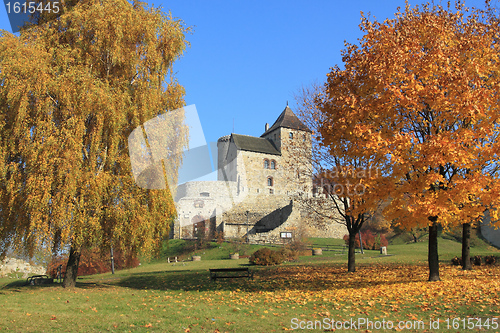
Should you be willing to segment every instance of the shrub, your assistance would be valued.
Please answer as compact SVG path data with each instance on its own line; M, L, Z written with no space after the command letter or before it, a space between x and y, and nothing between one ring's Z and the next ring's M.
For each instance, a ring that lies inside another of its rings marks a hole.
M83 249L80 259L78 271L79 276L98 274L112 271L111 270L110 254L103 255L100 250L96 248L90 249ZM114 253L114 264L115 270L118 270L127 268L131 268L139 266L139 260L134 256L125 256L122 251L115 250ZM47 274L55 278L57 274L57 268L62 264L62 272L66 272L67 257L61 256L57 256L52 259L47 268Z
M462 265L462 258L461 258L455 256L451 261L453 265L458 266Z
M293 261L298 260L299 255L309 255L312 253L311 252L308 245L304 240L296 238L292 241L288 243L284 246L283 252L287 261Z
M219 246L220 245L224 242L224 232L222 231L216 231L214 235L215 240L216 238L216 242Z
M294 261L298 260L299 254L299 250L297 250L291 247L286 247L280 250L280 251L285 261Z
M495 256L489 255L491 256L486 256L485 259L485 263L488 265L494 265L496 263L496 259Z
M275 251L268 248L262 248L253 253L249 259L250 262L255 265L261 265L265 266L282 264L281 263L286 259L282 250Z
M388 246L388 242L384 234L378 234L374 235L370 230L361 231L361 236L363 243L363 248L370 250L379 250L383 246ZM357 233L355 240L355 247L360 249L359 236ZM349 236L347 233L343 238L347 246L349 241Z
M479 266L482 264L482 260L481 256L477 255L473 257L473 261L472 259L474 265Z

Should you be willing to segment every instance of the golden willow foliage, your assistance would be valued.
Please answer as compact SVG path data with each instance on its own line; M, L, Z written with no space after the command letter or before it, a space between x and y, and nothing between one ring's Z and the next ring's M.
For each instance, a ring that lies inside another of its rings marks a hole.
M380 198L391 197L393 202L386 209L386 216L409 228L432 224L428 217L438 217L438 223L444 226L469 222L482 216L485 207L498 204L499 197L496 173L500 145L498 141L500 80L499 31L498 20L488 5L484 11L470 10L459 4L454 8L427 5L411 8L408 4L403 12L398 10L395 19L372 23L363 17L360 27L364 34L359 45L347 44L343 52L344 70L336 67L329 73L324 93L316 99L322 117L321 135L331 154L346 160L373 161L373 167L384 166L373 180L375 184L385 181L381 189L370 193Z
M132 130L155 116L184 106L184 90L171 74L171 65L182 53L186 46L185 35L187 30L181 22L165 15L159 10L146 8L141 2L130 3L126 0L98 1L89 0L78 2L61 17L45 21L41 18L38 25L22 30L19 38L3 30L0 43L0 238L3 242L2 251L9 246L24 247L30 252L37 248L59 248L68 244L77 249L83 246L96 245L106 249L112 245L138 251L150 252L168 232L175 210L169 191L143 190L134 183L128 154L127 139ZM187 139L187 131L180 136Z

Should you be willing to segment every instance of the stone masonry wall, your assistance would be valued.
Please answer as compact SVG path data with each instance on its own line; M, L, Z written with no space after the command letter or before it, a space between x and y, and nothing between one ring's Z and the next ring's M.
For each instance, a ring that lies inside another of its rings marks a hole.
M282 180L282 172L281 157L278 155L273 155L247 151L241 151L242 162L245 166L245 171L243 184L245 191L252 195L257 195L261 194L266 195L271 194L269 190L273 190L273 194L283 194L284 184ZM275 169L264 169L264 159L275 161ZM273 186L268 186L268 177L272 178L273 182Z
M18 274L18 278L27 278L29 274L41 275L46 274L46 269L41 266L32 265L29 263L21 259L9 258L4 258L0 263L0 277L4 277L8 274L14 273Z
M310 237L335 238L342 238L347 232L346 227L343 225L330 220L321 220L316 215L312 214L305 209L295 200L286 195L268 195L263 201L263 196L249 196L241 203L223 214L222 221L224 234L226 238L241 238L246 236L248 230L248 237L251 242L267 242L271 243L282 242L280 232L292 232L293 237L301 236ZM247 213L248 215L248 225L247 222Z
M497 247L500 247L500 228L495 228L495 226L491 224L491 219L488 209L484 214L480 227L481 233L485 239L487 239L489 242ZM495 223L495 221L492 222Z

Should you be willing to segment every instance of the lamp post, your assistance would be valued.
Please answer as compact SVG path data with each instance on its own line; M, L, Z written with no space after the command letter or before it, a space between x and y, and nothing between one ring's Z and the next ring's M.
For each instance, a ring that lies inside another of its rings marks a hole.
M110 250L111 258L111 269L113 275L114 273L114 258L113 249L112 245Z

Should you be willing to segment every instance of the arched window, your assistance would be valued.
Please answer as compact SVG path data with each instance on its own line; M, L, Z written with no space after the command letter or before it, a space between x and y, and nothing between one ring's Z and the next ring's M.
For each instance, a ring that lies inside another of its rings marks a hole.
M264 167L265 169L269 169L269 160L265 159L264 162Z
M267 180L267 186L273 186L273 179L272 177L268 177Z
M293 139L293 132L289 132L289 138L292 139Z
M270 165L270 169L275 169L276 167L276 162L273 160L271 160Z

